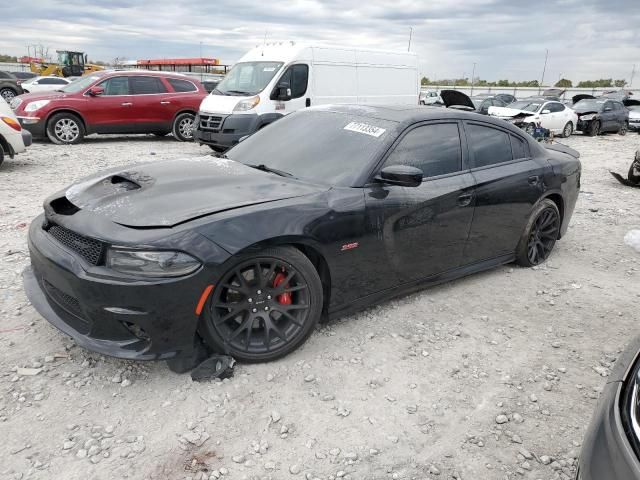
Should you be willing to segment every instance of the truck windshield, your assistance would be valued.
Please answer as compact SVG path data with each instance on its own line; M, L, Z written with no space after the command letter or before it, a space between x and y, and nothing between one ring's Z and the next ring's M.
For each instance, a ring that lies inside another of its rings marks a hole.
M268 171L277 171L281 174L317 183L339 186L351 186L363 171L370 166L382 148L388 145L395 138L397 123L391 121L348 113L319 110L306 110L290 114L254 134L227 152L228 158L241 163Z
M283 62L243 62L235 65L218 85L212 94L233 95L239 96L254 95L260 92L266 87L282 66Z

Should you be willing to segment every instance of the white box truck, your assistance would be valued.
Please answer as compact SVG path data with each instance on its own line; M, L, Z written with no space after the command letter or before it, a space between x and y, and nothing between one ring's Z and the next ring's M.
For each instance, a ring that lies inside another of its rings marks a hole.
M306 107L327 104L403 104L418 105L419 87L417 54L407 52L395 52L345 47L313 46L287 42L283 43L267 43L250 50L232 68L221 83L203 100L196 118L194 136L197 143L210 145L213 150L223 151L236 144L239 140L287 114Z

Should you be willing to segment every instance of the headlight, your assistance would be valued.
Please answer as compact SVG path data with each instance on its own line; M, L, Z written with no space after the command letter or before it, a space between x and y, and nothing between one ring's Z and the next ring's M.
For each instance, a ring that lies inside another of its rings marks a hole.
M48 100L41 100L39 101L31 102L27 104L25 108L25 112L34 112L42 108L51 102Z
M580 120L582 120L587 121L592 120L596 118L596 115L594 114L587 114L589 115L585 115L579 116Z
M10 108L14 110L16 110L22 102L23 101L22 99L18 97L14 97L11 101L10 104Z
M156 278L161 277L174 277L186 275L193 272L199 268L201 264L198 260L185 253L176 251L154 251L132 250L111 248L107 251L106 262L107 267L122 273L140 276L152 277Z
M234 112L243 111L247 111L252 109L257 106L260 102L260 96L255 96L250 98L243 100L237 103L233 110Z

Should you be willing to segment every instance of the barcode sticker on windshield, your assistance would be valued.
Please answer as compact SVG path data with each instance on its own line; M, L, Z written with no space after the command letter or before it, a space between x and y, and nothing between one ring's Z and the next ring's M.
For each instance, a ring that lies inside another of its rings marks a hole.
M264 67L263 70L263 72L271 72L275 71L275 67Z
M364 123L352 122L344 127L344 130L348 130L372 136L377 138L381 136L386 130L375 126Z

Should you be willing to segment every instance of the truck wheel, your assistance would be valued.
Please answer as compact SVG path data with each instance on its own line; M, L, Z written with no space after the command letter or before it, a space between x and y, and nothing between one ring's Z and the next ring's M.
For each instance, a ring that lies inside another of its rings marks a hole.
M195 115L191 113L186 113L186 112L178 115L175 119L173 125L172 131L174 138L179 141L185 142L189 141L193 141L193 134Z
M48 121L46 129L47 135L50 141L58 145L71 144L76 144L82 141L85 134L83 124L79 117L71 113L63 112L53 115Z
M6 87L1 89L0 90L0 96L8 103L10 103L13 98L17 95L17 92L10 88Z

